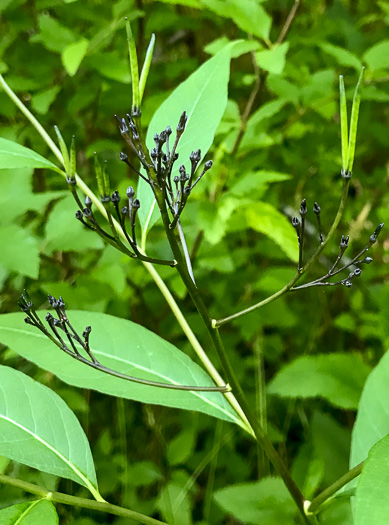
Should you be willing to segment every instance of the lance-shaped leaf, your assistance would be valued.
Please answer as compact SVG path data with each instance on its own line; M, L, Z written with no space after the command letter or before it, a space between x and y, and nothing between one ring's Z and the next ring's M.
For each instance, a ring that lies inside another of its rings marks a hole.
M189 164L189 155L194 150L200 149L203 157L212 145L214 135L223 115L227 102L227 93L231 52L234 46L242 41L237 41L229 44L192 74L188 79L178 86L159 108L154 115L148 128L146 140L147 146L151 149L153 145L153 138L155 133L159 133L170 125L173 131L173 139L176 126L183 111L187 111L188 119L185 130L178 147L179 159L175 165L176 172L180 164ZM139 217L144 237L157 220L159 216L152 191L147 183L140 178L137 195L141 203Z
M77 361L59 349L45 336L35 328L24 323L22 313L0 315L0 341L40 367L53 373L66 383L83 388L93 389L107 394L143 402L203 412L215 417L240 424L239 418L220 392L205 392L179 391L139 384L105 374ZM130 321L95 312L68 311L68 316L76 330L81 334L87 325L92 325L91 350L102 365L125 374L157 382L196 386L215 386L209 375L187 356L175 347L152 332Z
M98 491L93 459L86 436L74 414L56 393L20 372L8 367L0 366L0 454L6 457L42 471L73 480L88 488L96 499L103 501Z
M0 169L27 168L47 168L57 172L61 170L51 162L34 151L19 144L3 138L0 138Z

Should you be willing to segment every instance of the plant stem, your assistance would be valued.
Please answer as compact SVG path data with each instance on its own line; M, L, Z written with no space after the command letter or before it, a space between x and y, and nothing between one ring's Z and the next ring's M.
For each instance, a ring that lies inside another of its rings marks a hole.
M167 525L166 523L131 510L106 502L100 502L84 498L72 496L64 493L47 491L49 490L31 483L2 474L0 474L0 483L10 485L43 498L56 503L60 503L65 505L78 506L84 508L106 513L134 520L145 525Z
M180 275L194 304L204 323L220 361L225 375L226 376L236 398L254 432L256 439L261 446L283 480L289 491L296 503L305 522L310 523L310 519L306 516L304 508L304 497L275 449L271 441L267 436L265 432L258 422L254 413L252 412L221 339L218 329L213 326L213 321L206 307L196 286L193 282L188 271L185 261L177 242L174 232L169 227L170 222L163 195L160 191L156 191L156 197L166 234L175 259L178 262L176 268Z
M344 212L350 181L350 179L343 179L343 186L342 195L337 213L330 230L325 240L321 243L308 261L301 270L296 272L295 276L282 288L278 291L265 299L239 312L218 320L214 319L211 324L216 328L223 325L233 320L243 316L264 306L272 302L280 297L290 290L302 276L316 261L328 243L332 238Z
M311 514L315 514L319 511L322 504L324 503L340 489L348 483L355 478L360 475L364 464L364 462L362 462L356 466L341 477L323 491L317 496L313 499L307 508L307 513Z

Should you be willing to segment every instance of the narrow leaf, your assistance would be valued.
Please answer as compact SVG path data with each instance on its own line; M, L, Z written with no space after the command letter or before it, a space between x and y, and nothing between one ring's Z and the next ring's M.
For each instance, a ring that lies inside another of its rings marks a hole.
M0 510L0 524L5 525L58 525L59 521L55 507L51 502L45 499L29 502L25 502Z
M9 140L0 137L0 169L25 168L47 168L56 171L61 171L55 165L34 151Z
M138 61L135 41L132 32L130 22L127 18L126 21L126 26L127 38L129 53L130 64L132 83L132 103L133 109L138 108L139 110L140 104L139 79Z
M371 524L378 525L387 525L389 513L389 434L373 446L363 467L356 491L354 506L354 525L367 525Z
M53 373L66 383L83 388L93 389L107 394L148 403L204 412L215 417L239 424L239 419L222 394L218 392L198 392L169 390L161 388L136 384L104 373L91 368L73 359L60 350L38 330L24 323L22 313L0 315L0 341L40 367ZM126 320L95 312L70 311L68 315L76 329L81 333L87 325L92 325L91 349L95 356L103 365L128 375L160 382L185 385L215 386L211 378L195 363L187 356L169 343L141 326Z
M149 72L153 55L154 48L155 42L155 34L153 33L151 37L149 45L147 50L145 59L143 67L141 73L139 84L139 93L140 99L139 103L141 104Z
M342 162L342 168L345 172L347 165L348 139L348 130L347 107L347 103L344 84L343 76L341 74L339 77L340 105L340 114L341 136L341 140Z
M96 498L101 500L97 488L96 476L92 457L87 439L78 421L73 413L59 396L48 388L33 380L24 374L9 367L0 366L0 454L6 457L42 471L73 480L89 489Z
M355 153L356 141L357 129L358 123L359 109L361 97L361 92L362 84L364 73L364 67L362 70L355 90L351 114L350 125L349 142L347 158L347 171L352 172L353 165Z

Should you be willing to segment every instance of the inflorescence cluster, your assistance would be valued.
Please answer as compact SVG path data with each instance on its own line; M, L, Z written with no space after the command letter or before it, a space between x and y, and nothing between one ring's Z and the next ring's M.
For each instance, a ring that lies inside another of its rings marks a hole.
M303 285L293 287L291 291L314 286L328 286L343 285L347 287L351 287L353 278L361 276L362 272L359 266L363 264L369 264L374 260L368 256L364 257L365 254L376 241L385 223L381 223L369 238L367 245L354 257L339 268L341 261L349 243L349 236L341 235L340 246L340 251L334 263L327 273L321 277ZM296 231L298 240L299 250L298 272L303 272L303 255L304 243L305 219L307 212L307 206L306 199L302 199L299 213L300 217L292 217L292 224ZM320 215L321 209L317 202L314 202L313 210L317 218L320 244L323 244L324 238L322 231ZM350 267L355 267L346 278L332 283L328 280Z

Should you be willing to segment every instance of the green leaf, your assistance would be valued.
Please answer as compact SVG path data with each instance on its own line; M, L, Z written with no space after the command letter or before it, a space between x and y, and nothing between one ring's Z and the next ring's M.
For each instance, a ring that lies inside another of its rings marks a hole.
M281 479L274 477L264 478L257 482L233 485L216 491L214 497L218 505L242 523L256 525L273 525L277 524L290 525L294 523L293 517L295 513L295 508L293 500Z
M295 231L287 218L283 215L275 208L271 204L263 202L254 202L247 207L246 212L247 223L251 228L266 235L276 243L292 261L298 262L298 245Z
M208 8L222 17L229 18L241 29L246 32L267 40L269 37L272 20L263 7L259 5L257 1L253 0L200 0L202 6Z
M174 130L183 111L187 112L188 118L186 129L180 141L178 149L180 160L175 169L178 171L179 164L185 163L189 164L189 155L193 150L200 149L203 158L211 146L216 129L222 118L227 102L227 91L229 76L229 67L232 50L236 42L233 42L206 62L185 81L179 85L158 109L152 119L147 132L146 142L149 148L153 148L153 139L155 132L159 133L169 125ZM137 196L140 200L141 206L138 213L144 237L160 216L156 209L153 193L147 183L139 179Z
M388 435L375 444L370 451L362 470L356 490L354 505L354 525L367 525L371 524L378 525L387 525L389 513L389 435Z
M365 52L363 56L363 61L366 63L370 70L374 71L382 69L385 69L389 67L389 40L384 40L374 45Z
M270 383L268 389L268 393L288 398L305 398L322 397L334 405L348 410L357 408L362 389L370 370L368 366L364 363L358 354L342 354L338 353L309 356L302 356L282 368Z
M56 98L61 88L60 86L55 86L51 88L47 89L35 94L34 95L31 102L31 106L36 113L42 114L46 114L52 104Z
M38 16L38 22L40 31L39 34L35 35L30 38L30 42L40 42L49 50L61 53L67 46L75 41L77 37L70 29L64 26L56 19L46 14L42 14Z
M34 279L38 279L39 269L39 249L37 239L31 235L29 231L15 224L0 227L0 266L12 271L18 272Z
M59 522L56 510L53 504L49 501L45 499L30 502L26 502L19 504L0 510L0 524L5 525L58 525Z
M326 53L332 56L337 62L339 64L343 66L355 68L359 73L362 67L362 63L356 55L347 50L335 45L327 43L321 43L320 48Z
M289 48L289 43L285 42L285 43L275 46L269 50L261 50L256 53L256 59L259 66L270 73L277 74L281 74L284 69L286 61L286 54Z
M0 315L0 340L25 358L56 375L66 383L83 388L93 389L107 394L148 403L198 411L232 422L239 423L239 419L222 394L215 392L200 392L178 391L136 384L104 373L91 368L73 359L54 346L52 342L36 329L23 323L23 316L17 313ZM96 357L103 365L129 375L160 382L188 385L215 386L210 377L186 355L169 343L141 326L126 320L95 312L71 311L68 315L76 329L81 333L87 325L91 325L93 330L91 338L92 350Z
M76 73L80 65L88 50L89 42L87 39L84 38L79 41L70 44L62 51L61 58L65 69L70 76L74 76Z
M389 372L389 352L387 352L370 374L365 384L359 404L356 421L353 428L352 435L350 461L350 469L365 460L369 452L373 445L384 437L389 434L389 384L388 380Z
M58 167L34 151L30 149L20 145L15 142L2 138L0 138L0 169L25 168L47 168L56 171L60 171Z
M48 473L73 480L89 489L93 495L99 497L94 466L92 457L87 439L78 421L73 413L59 396L51 390L18 371L8 367L0 366L0 454L11 459Z

